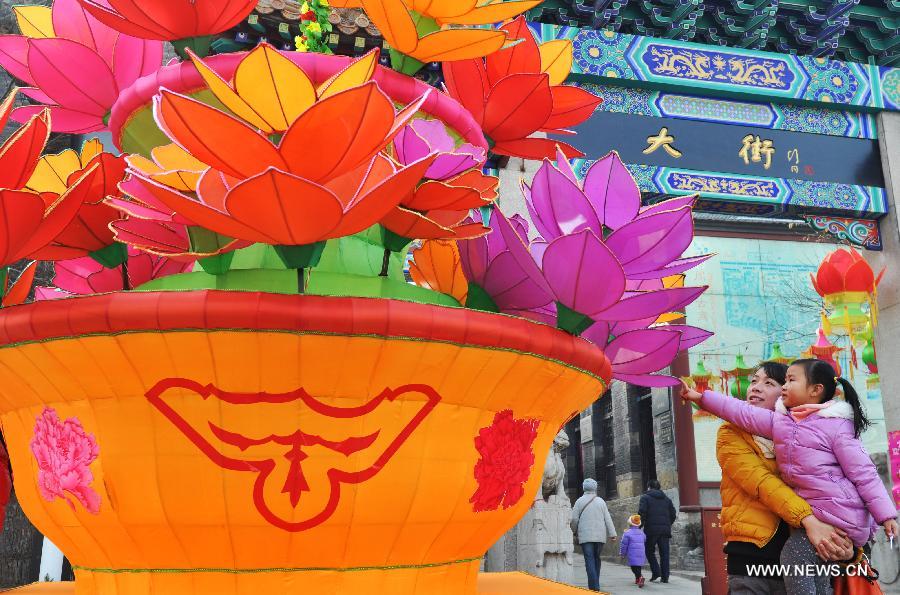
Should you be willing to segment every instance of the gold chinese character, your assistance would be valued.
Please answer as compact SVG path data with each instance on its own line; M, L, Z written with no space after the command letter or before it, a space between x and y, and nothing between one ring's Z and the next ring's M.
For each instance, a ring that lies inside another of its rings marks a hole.
M745 164L756 163L761 162L765 157L764 169L769 169L775 152L773 141L767 139L763 140L757 135L748 135L742 139L743 146L739 153L739 157L743 158Z
M795 165L799 165L799 150L795 148L787 151L787 160L794 163Z
M657 135L647 137L648 147L642 151L645 154L651 154L661 147L671 156L675 158L680 158L683 154L672 145L675 139L674 137L668 133L667 127L662 127Z

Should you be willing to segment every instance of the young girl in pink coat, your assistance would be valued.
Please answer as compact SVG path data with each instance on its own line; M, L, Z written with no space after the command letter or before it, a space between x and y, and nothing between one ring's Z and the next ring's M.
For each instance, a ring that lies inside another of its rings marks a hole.
M776 460L783 480L802 498L808 502L819 520L845 531L856 547L860 547L870 540L879 524L883 525L888 536L898 536L897 511L858 437L869 424L853 386L846 379L838 378L830 365L820 360L808 359L792 362L775 411L753 407L742 401L710 391L701 394L686 387L682 388L682 398L698 403L705 410L753 434L774 440ZM782 551L781 563L785 565L823 564L817 555L828 542L811 544L803 528L793 530ZM831 594L830 577L826 572L811 577L791 573L784 577L788 595ZM843 399L836 394L838 386L842 389Z

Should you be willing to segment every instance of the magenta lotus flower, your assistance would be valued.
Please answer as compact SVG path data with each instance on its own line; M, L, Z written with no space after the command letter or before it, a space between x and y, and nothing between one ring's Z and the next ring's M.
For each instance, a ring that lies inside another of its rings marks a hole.
M99 455L99 448L94 436L87 433L78 418L70 418L62 421L54 409L46 407L37 419L34 428L34 435L30 445L38 466L38 487L43 498L51 502L59 498L65 500L74 511L76 506L69 496L74 497L90 514L98 514L100 510L101 497L91 486L94 478L89 466Z
M582 336L603 348L612 365L613 377L619 380L633 384L655 387L677 386L681 380L672 376L654 373L669 367L679 352L699 344L710 337L712 333L695 327L684 325L662 325L657 327L637 329L611 334L612 326L601 322L591 326Z
M17 7L17 14L23 35L0 35L0 66L30 86L20 91L41 105L19 107L13 113L13 119L22 122L46 107L50 107L53 132L81 134L105 130L105 121L120 93L141 77L155 72L162 65L163 51L162 42L144 40L122 34L101 23L83 9L77 0L55 0L52 7Z
M512 223L497 209L493 209L490 221L492 232L482 237L458 242L463 271L469 282L469 295L466 306L517 315L553 324L552 308L553 296L542 274L518 234L517 228L524 231L520 222Z
M613 152L593 164L581 184L562 154L558 154L558 168L545 160L530 186L523 184L527 207L540 236L532 248L541 261L547 243L565 235L589 229L598 238L604 238L604 242L616 257L628 279L658 279L687 271L708 259L711 255L685 259L679 258L693 239L692 197L675 198L642 209L640 190L617 153Z
M706 289L680 287L650 291L626 291L626 274L622 264L608 244L597 237L591 229L584 229L579 232L558 237L548 244L542 260L541 268L559 306L567 309L560 312L560 327L577 334L584 330L594 321L624 321L654 318L682 307L696 299ZM571 320L562 320L563 315Z
M180 262L139 251L129 247L128 252L127 270L128 286L126 287L122 267L106 268L92 258L88 257L56 262L55 267L54 287L37 287L36 292L36 300L54 299L76 295L84 295L117 291L134 288L155 279L171 275L191 271L194 262Z
M408 165L433 153L438 153L437 157L425 174L425 178L436 180L448 180L474 167L481 167L486 159L485 149L465 142L457 147L453 139L439 120L417 119L402 129L394 139L394 148L398 161L404 165Z

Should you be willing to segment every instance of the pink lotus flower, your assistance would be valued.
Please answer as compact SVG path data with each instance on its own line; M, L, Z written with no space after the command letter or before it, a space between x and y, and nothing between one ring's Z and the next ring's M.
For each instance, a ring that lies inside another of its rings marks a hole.
M101 23L85 11L76 0L55 0L52 8L39 6L17 7L16 13L23 35L0 35L0 65L16 78L26 82L30 86L20 91L42 105L19 107L12 113L16 121L24 121L45 107L50 107L53 131L80 134L104 130L106 118L121 92L141 77L155 72L162 65L163 51L161 42L144 40L122 34Z
M434 180L448 180L474 167L481 167L487 158L485 149L465 142L457 147L443 124L438 120L416 119L400 131L394 140L394 147L398 161L405 166L436 152L438 156L425 173L425 177Z
M76 506L69 495L73 496L90 514L99 514L101 500L100 495L90 487L94 478L89 466L99 455L99 448L94 435L86 433L80 421L74 417L61 421L54 409L46 407L37 418L34 429L34 435L30 447L39 467L38 484L41 495L48 501L52 502L58 498L64 499L74 511Z
M203 229L168 206L165 199L167 195L177 198L183 196L171 187L145 177L145 173L130 169L131 177L119 186L124 197L109 197L106 203L124 213L124 218L112 222L110 226L118 241L136 247L145 252L182 262L192 263L198 259L225 253L249 246L251 242L229 238ZM219 180L224 187L228 183L225 176L210 171L207 175L201 175L197 190L208 186L213 179Z
M117 291L134 288L155 279L171 275L190 271L194 262L180 262L139 251L129 247L127 266L128 285L126 288L122 267L106 268L91 257L86 257L55 263L54 287L36 287L36 300L56 299L73 295L84 295Z

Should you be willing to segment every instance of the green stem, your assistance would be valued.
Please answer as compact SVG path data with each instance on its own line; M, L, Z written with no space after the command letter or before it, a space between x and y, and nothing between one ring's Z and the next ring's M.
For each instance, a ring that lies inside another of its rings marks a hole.
M190 56L186 53L188 48L196 55L201 58L208 56L211 51L211 45L214 37L211 35L204 36L190 37L172 41L176 54L184 60L188 60Z
M127 291L132 289L129 278L128 263L127 258L121 265L121 270L123 286L123 289Z
M391 249L385 248L383 252L383 256L382 267L380 274L381 277L387 277L389 268L391 253Z
M115 268L126 262L128 257L128 250L126 245L118 242L115 243L90 253L89 256L106 268Z
M221 275L227 273L230 269L234 256L234 251L198 259L198 262L203 270L207 273L213 275Z
M589 317L579 312L568 307L560 302L557 302L557 327L577 337L596 322Z
M468 286L468 290L465 307L490 312L499 312L499 307L490 295L478 284L470 282Z

